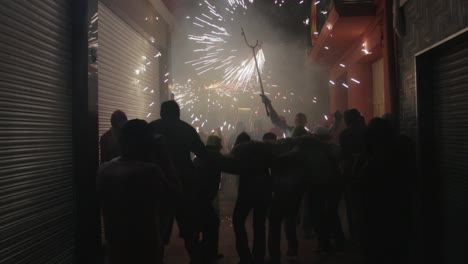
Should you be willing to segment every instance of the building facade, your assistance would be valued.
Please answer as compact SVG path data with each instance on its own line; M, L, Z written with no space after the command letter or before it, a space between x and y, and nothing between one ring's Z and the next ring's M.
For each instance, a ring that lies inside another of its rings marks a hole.
M368 0L356 1L338 0L334 1L312 1L312 30L311 35L313 48L309 54L309 62L320 64L328 70L329 84L329 109L331 113L348 109L357 108L368 121L375 116L381 116L395 107L392 103L392 90L394 75L394 58L392 20L392 8L391 1Z
M312 26L311 38L314 46L309 56L310 61L320 64L328 69L330 86L330 111L357 108L368 121L374 116L380 116L385 112L391 112L398 117L400 131L415 142L415 161L419 172L405 184L415 183L413 207L413 227L411 235L411 258L418 263L466 263L468 259L464 245L468 244L468 233L463 223L468 222L468 200L466 193L468 186L468 168L465 163L468 156L468 56L468 2L461 0L348 1L344 0L326 1L326 5L331 6L328 10L313 1L311 17L320 18L321 13L327 14L326 18Z
M468 200L466 193L468 186L468 168L466 164L468 156L468 128L467 125L468 117L468 2L463 0L407 0L398 10L402 19L401 32L398 41L398 93L400 125L401 132L416 140L417 145L419 170L415 217L415 233L419 239L415 243L418 255L424 256L424 262L457 263L467 263L468 256L463 246L468 244L468 231L464 223L468 222Z
M56 0L2 1L0 5L0 31L1 37L0 66L0 119L2 123L0 131L0 263L95 263L100 253L100 221L95 189L95 177L98 166L98 146L99 136L110 127L110 113L117 109L127 112L129 118L154 119L159 115L159 102L168 98L167 86L169 77L170 34L173 21L171 14L160 0L135 0L131 1L115 0Z
M336 0L322 2L312 7L311 17L317 19L311 33L313 48L309 55L309 60L328 68L330 111L357 108L368 121L374 116L380 116L385 112L391 112L398 117L399 130L415 143L414 163L418 169L416 175L403 184L411 184L413 199L413 225L410 236L411 258L416 263L466 263L468 259L464 245L468 244L468 231L464 223L468 222L468 200L466 193L468 186L468 126L468 14L468 2L463 0L392 0L358 1Z

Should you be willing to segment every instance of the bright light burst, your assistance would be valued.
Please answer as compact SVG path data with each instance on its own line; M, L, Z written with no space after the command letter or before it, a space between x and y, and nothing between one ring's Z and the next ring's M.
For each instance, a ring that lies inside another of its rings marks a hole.
M241 32L241 24L246 22L248 18L257 17L252 7L254 0L204 0L199 3L196 15L191 14L185 17L190 24L190 33L186 35L193 44L193 58L184 63L193 67L195 74L186 82L179 82L173 79L171 90L175 94L175 99L181 107L183 118L198 130L210 131L218 127L225 132L234 130L236 122L240 120L248 123L262 118L270 126L270 122L266 117L263 106L259 97L259 81L254 59L251 49L245 45ZM262 76L265 93L274 101L277 112L292 120L295 110L291 111L290 107L298 108L309 104L317 104L317 98L308 101L289 90L276 84L278 77L272 78L271 70L265 69L265 63L267 59L260 44L256 51L256 56ZM245 31L251 42L255 43L257 36L246 26ZM280 6L286 2L283 0L275 1L271 3ZM304 4L304 0L289 0L293 3Z
M222 78L221 82L223 89L227 89L231 92L246 92L250 86L249 83L257 81L258 77L254 60L248 49L241 41L243 41L240 32L240 26L235 22L249 11L248 6L253 3L253 0L227 0L227 5L223 8L218 7L207 0L201 3L201 11L199 15L195 16L192 20L194 34L189 34L188 39L194 42L196 47L193 51L197 58L186 63L192 65L199 76L209 72L213 72ZM259 67L262 71L265 62L265 58L262 48L256 50ZM236 49L231 49L233 45L237 47L237 44L242 44L242 50Z
M256 67L254 57L249 60L244 60L240 65L234 66L232 65L226 68L222 83L227 86L233 87L234 92L240 88L240 87L244 87L243 93L246 91L247 85L252 79L252 78L256 72ZM262 73L265 61L265 57L263 52L260 48L256 55L259 66L260 73Z

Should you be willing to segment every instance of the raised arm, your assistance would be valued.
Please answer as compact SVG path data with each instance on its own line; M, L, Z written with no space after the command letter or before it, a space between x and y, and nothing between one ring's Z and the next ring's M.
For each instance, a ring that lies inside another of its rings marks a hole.
M292 127L288 126L285 121L281 120L275 109L273 107L271 101L267 96L260 94L261 98L262 96L262 101L267 107L270 113L270 119L273 124L277 127L284 133L288 134L292 129Z

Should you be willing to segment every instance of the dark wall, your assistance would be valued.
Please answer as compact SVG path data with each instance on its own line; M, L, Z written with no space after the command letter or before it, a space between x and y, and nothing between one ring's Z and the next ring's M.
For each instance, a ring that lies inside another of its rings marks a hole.
M398 100L401 132L406 134L414 139L418 136L416 73L415 66L415 55L434 45L468 26L468 1L464 0L408 0L400 9L403 19L403 35L399 37L397 45L398 61L399 96ZM429 263L441 258L439 244L434 243L437 239L434 230L440 230L440 225L434 224L438 212L433 205L439 202L427 198L434 195L434 191L430 194L428 186L435 187L427 179L433 177L430 173L421 173L415 175L416 185L412 192L412 229L410 236L410 258L413 263ZM424 165L420 163L420 168Z
M442 40L468 26L468 1L464 0L409 0L402 8L405 26L405 34L399 40L398 51L400 82L400 123L402 132L414 138L415 138L417 133L416 128L417 123L416 118L416 92L415 69L414 56L419 52Z

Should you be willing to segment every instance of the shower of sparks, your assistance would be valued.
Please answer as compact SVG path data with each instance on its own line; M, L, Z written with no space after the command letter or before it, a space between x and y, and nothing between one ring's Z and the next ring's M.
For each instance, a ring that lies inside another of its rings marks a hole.
M240 26L238 21L242 19L250 9L248 8L254 4L254 0L226 0L222 1L204 0L199 3L200 8L198 14L194 16L187 16L193 27L193 29L187 38L195 44L193 49L194 59L185 62L185 64L190 64L199 76L205 75L214 72L215 76L222 76L221 82L224 89L229 89L231 93L235 91L239 93L245 93L249 87L255 88L249 83L258 83L258 78L254 60L251 53L245 52L249 50L244 46L240 32ZM256 55L260 70L264 70L265 56L261 47L256 50ZM288 2L303 4L304 0L289 0ZM285 4L285 0L276 0L275 5ZM232 46L239 46L239 49L232 49ZM303 23L309 24L308 18Z
M259 119L264 119L270 124L263 112L264 107L259 96L259 80L254 58L252 52L245 44L241 34L240 21L248 15L255 0L202 0L198 5L198 11L196 15L185 16L191 29L187 37L193 45L193 57L184 63L193 67L195 74L185 82L173 79L170 85L174 98L180 104L182 117L199 131L211 131L218 128L224 132L233 131L237 122L241 120L247 123ZM260 44L255 53L266 95L270 96L278 108L291 122L295 113L289 107L298 107L302 103L305 108L306 101L285 88L276 84L271 75L265 67L266 57ZM288 0L292 3L303 4L304 0ZM275 4L280 6L285 4L285 0L278 0ZM249 36L249 28L247 27L246 32ZM307 24L311 21L306 18ZM252 36L252 42L256 39Z
M233 90L237 90L242 87L244 92L247 87L248 83L252 80L253 76L257 74L256 69L254 57L249 60L246 60L241 63L241 65L235 66L231 66L226 69L223 79L222 84L233 87ZM262 50L259 50L256 55L260 70L262 73L265 60L264 54Z
M215 6L212 2L205 0L199 4L201 7L201 12L192 18L192 24L195 26L193 30L194 34L189 34L188 39L195 43L195 47L194 52L196 59L184 62L193 66L198 76L211 72L215 72L222 77L220 88L231 90L229 92L246 92L246 89L250 87L249 83L257 81L258 78L255 65L254 58L244 50L230 49L229 44L236 40L241 39L240 32L230 32L240 27L236 24L236 20L248 10L249 5L253 4L254 0L227 0L227 4L224 8ZM265 61L265 57L261 48L256 51L259 67L262 71Z
M229 86L220 82L207 85L200 84L195 80L189 79L185 83L174 80L170 90L174 94L174 98L179 104L181 108L181 118L193 126L199 129L196 131L208 131L219 128L225 133L229 133L233 131L237 122L242 121L248 124L252 124L254 120L264 120L264 124L271 124L262 111L263 107L257 91L250 87L244 93L240 94ZM265 88L269 91L265 94L274 100L275 107L291 122L297 110L310 106L307 101L298 96L292 91L288 91L278 85L268 83L268 73L265 73L267 80L263 80ZM317 97L314 97L313 103L317 104ZM289 109L292 105L296 110Z

